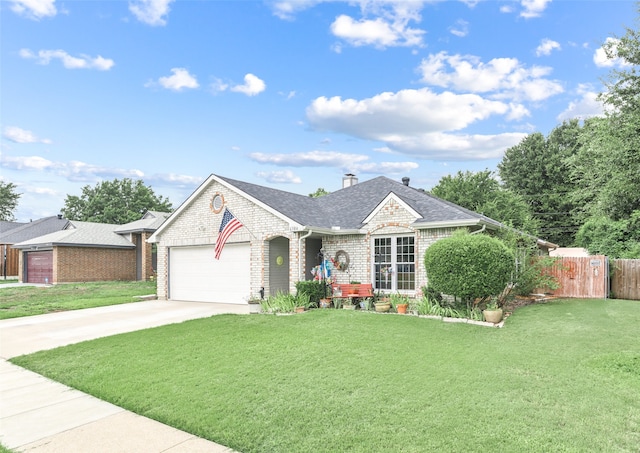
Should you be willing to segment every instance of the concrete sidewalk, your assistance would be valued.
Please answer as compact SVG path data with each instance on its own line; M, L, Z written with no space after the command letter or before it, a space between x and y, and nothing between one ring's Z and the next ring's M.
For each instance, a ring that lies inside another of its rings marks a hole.
M228 304L150 301L5 320L0 321L0 421L0 443L13 450L40 453L66 452L91 453L139 452L143 453L232 452L228 448L135 414L7 362L12 357L101 337L225 313L249 313L248 307Z

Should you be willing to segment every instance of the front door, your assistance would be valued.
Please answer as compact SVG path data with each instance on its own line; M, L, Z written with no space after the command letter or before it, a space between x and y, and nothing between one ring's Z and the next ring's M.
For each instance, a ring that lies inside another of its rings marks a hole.
M277 237L269 241L269 295L274 296L280 293L289 294L289 239L282 237Z

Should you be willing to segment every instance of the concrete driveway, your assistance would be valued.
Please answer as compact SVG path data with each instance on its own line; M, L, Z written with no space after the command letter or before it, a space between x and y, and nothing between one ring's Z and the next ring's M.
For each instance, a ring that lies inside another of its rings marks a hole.
M0 443L16 451L28 451L33 453L74 452L108 453L125 452L159 453L202 452L232 452L227 448L130 412L11 364L6 359L29 353L102 337L226 313L249 314L249 306L243 305L164 301L145 301L126 304L4 320L0 322Z

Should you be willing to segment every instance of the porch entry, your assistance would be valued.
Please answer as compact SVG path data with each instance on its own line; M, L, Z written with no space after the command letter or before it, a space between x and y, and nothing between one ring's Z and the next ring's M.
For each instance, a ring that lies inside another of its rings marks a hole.
M290 248L289 239L282 237L277 237L269 240L269 295L274 296L280 293L288 294L290 281L289 248Z

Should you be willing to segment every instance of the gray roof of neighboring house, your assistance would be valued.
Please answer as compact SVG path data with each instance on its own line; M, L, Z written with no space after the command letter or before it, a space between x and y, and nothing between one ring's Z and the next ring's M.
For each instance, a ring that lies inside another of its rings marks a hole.
M216 176L281 213L292 220L304 226L326 228L339 227L343 229L359 229L368 215L372 213L391 192L423 217L416 220L415 225L432 223L453 222L475 222L496 227L502 226L499 222L436 197L426 192L413 188L402 183L382 176L336 191L318 198L314 198L222 177Z
M25 225L25 222L0 221L0 236L15 228Z
M119 226L115 230L116 232L121 234L126 233L146 231L154 231L171 215L169 213L154 211L148 211L142 218L142 219Z
M67 246L105 247L112 248L134 248L135 245L119 234L115 232L118 225L75 221L69 221L65 229L18 243L12 247L20 249L38 247Z
M0 233L0 244L14 244L25 241L63 229L69 221L66 219L59 218L58 216L51 216L20 225L6 232Z

